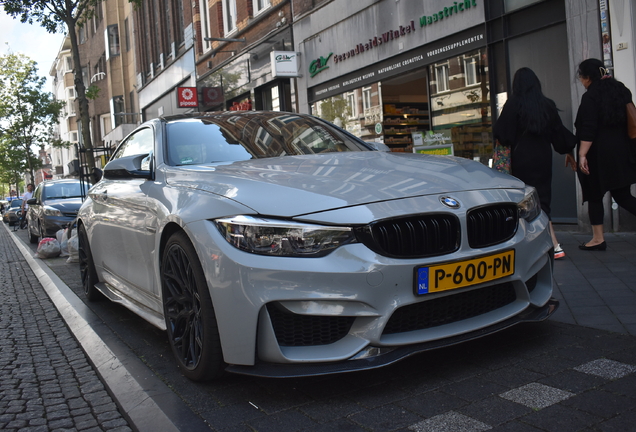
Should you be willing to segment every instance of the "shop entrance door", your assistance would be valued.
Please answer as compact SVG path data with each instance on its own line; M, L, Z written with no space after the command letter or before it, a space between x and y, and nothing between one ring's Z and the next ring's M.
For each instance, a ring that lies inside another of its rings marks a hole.
M508 46L511 78L520 67L529 67L535 72L541 82L544 95L553 100L559 109L562 121L568 129L573 130L573 116L571 104L571 84L573 75L569 73L568 53L566 24L560 24L510 40ZM564 166L565 157L554 152L553 157L552 199L551 206L553 223L577 223L576 194L576 178L574 172Z

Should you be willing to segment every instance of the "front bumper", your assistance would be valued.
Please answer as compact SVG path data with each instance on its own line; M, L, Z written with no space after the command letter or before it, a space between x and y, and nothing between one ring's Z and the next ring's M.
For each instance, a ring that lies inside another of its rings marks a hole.
M282 378L316 376L373 369L385 366L419 353L451 346L464 342L476 339L495 333L523 322L540 322L545 320L553 314L559 307L559 301L552 297L543 307L529 307L520 314L497 324L468 333L444 339L411 345L397 347L383 354L363 359L342 361L334 363L292 364L278 364L259 362L252 366L230 365L226 368L227 372L245 375L275 378Z

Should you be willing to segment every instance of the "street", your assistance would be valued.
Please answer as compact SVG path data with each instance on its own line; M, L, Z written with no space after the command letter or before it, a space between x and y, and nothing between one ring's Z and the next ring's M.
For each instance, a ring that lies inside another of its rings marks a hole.
M634 336L559 322L559 317L567 322L568 306L557 312L555 318L539 324L524 324L478 340L415 356L381 369L331 376L290 379L268 379L228 374L220 380L201 384L192 383L179 373L168 344L166 335L126 309L107 300L87 305L125 345L189 407L192 417L201 419L214 431L408 431L520 431L631 430L636 417L636 343ZM45 262L82 300L78 263L66 263L66 257L38 261ZM25 229L10 235L19 237L33 253L37 246L28 244ZM567 263L556 262L557 277L559 266L567 270Z

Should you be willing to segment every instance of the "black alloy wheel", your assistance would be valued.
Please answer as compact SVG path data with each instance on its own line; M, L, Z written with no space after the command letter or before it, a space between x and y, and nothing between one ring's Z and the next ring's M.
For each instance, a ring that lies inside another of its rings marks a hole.
M84 225L80 225L78 228L78 252L80 271L81 280L85 295L89 301L96 301L101 299L103 295L94 285L98 282L97 273L95 268L87 234Z
M169 341L179 366L186 377L194 381L206 381L222 374L224 365L215 314L204 273L194 247L185 233L181 231L172 235L165 246L162 258L161 277L164 311Z

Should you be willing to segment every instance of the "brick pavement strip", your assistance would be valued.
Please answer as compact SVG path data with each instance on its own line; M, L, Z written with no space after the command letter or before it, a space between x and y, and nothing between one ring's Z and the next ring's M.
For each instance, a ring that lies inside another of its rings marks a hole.
M57 310L14 243L6 229L0 229L0 337L0 429L5 431L66 429L79 431L95 427L104 431L128 431L132 430L105 389L98 376ZM102 406L108 406L108 412L100 411Z

